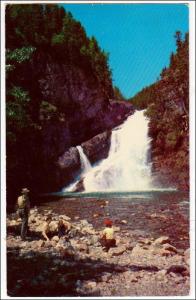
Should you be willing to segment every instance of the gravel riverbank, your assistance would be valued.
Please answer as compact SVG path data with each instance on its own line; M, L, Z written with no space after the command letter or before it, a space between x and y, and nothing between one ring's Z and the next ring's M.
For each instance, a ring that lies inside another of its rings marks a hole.
M114 224L117 247L110 249L108 253L103 251L99 241L100 232L103 228L100 222L99 211L88 211L91 216L95 222L90 222L90 218L83 218L78 214L64 214L62 209L60 214L73 225L69 234L68 242L63 244L58 238L56 231L56 226L59 215L52 205L50 209L46 206L32 208L29 219L29 235L27 240L23 242L19 237L20 221L16 214L8 214L7 219L7 261L8 295L20 297L25 296L40 296L44 297L73 296L89 297L96 296L173 296L178 295L183 296L189 294L190 275L189 266L189 246L186 236L184 243L173 242L172 235L159 234L153 231L137 229L137 225L129 227L129 218L119 218L114 220ZM51 227L53 237L48 243L41 238L41 226L48 214L52 214L53 221ZM151 210L151 214L145 211L151 223L157 221L165 223L170 222L171 229L175 227L168 217L168 211L155 211ZM100 210L110 203L99 201ZM135 206L135 214L137 215L139 206ZM186 225L186 232L188 232L188 225Z

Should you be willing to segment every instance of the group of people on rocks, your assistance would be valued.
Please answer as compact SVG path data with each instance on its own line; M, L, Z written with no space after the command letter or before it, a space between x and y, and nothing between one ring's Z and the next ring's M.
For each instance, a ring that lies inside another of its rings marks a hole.
M20 217L22 221L21 226L21 231L20 235L22 240L26 240L27 233L28 229L28 220L30 209L29 189L27 188L23 188L21 192L21 196L18 197L17 202L17 208L19 216ZM104 251L108 252L111 247L115 247L116 245L116 241L114 237L114 229L112 225L112 220L108 219L105 219L104 222L105 228L102 232L99 240L101 245L102 245ZM70 230L72 226L71 223L70 223L66 221L62 218L60 218L58 222L58 235L59 239L64 237L67 238ZM46 221L43 225L42 231L42 235L45 239L45 240L49 241L51 237L50 224L52 220L52 219L51 215L47 216Z

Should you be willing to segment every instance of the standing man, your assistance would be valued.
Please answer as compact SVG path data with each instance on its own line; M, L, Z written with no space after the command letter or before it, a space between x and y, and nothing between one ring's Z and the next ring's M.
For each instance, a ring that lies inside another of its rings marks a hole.
M18 211L19 215L22 220L21 229L21 239L24 240L26 239L27 232L28 226L28 217L30 209L30 207L29 194L28 196L29 191L27 188L23 188L21 192L22 194L22 195L18 197L17 201L18 207Z

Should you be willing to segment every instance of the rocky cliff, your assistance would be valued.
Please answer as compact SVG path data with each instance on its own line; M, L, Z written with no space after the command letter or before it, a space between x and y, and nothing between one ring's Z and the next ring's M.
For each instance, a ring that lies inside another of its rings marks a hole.
M157 177L158 183L166 187L174 187L183 190L189 190L189 39L187 33L182 41L181 33L177 31L176 38L177 50L175 54L171 54L169 67L163 69L160 75L160 79L152 85L144 89L131 100L137 109L147 109L146 113L150 120L149 130L149 134L152 139L151 147L152 151L151 155L153 170Z
M12 74L17 80L17 85L22 86L28 90L33 103L33 111L35 115L39 114L39 127L37 132L31 136L23 136L23 144L27 145L24 152L20 150L17 157L23 166L20 171L26 173L27 165L30 173L28 176L19 175L21 185L28 185L32 190L48 192L60 189L72 181L80 170L80 162L77 149L74 146L82 144L84 151L90 159L92 163L102 158L106 157L109 149L111 129L123 122L126 117L134 111L133 106L129 103L114 100L109 98L112 94L112 90L106 95L94 76L78 66L70 66L59 61L55 54L36 51L29 62L23 64L16 69ZM14 178L8 177L8 183L12 187Z
M106 155L110 136L109 131L124 120L133 110L133 106L122 101L114 101L114 89L112 83L112 75L108 63L108 54L101 49L94 37L87 37L85 30L80 23L74 19L70 13L56 5L6 5L6 106L7 128L7 180L8 202L14 202L22 186L28 186L33 193L46 192L57 190L69 183L81 168L75 146L88 141L86 149L93 162ZM99 144L103 142L103 149ZM103 134L96 138L99 134Z

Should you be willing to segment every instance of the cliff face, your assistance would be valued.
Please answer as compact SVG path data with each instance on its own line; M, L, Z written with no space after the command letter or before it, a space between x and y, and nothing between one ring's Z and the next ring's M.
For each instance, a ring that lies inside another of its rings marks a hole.
M28 186L34 193L54 191L62 188L76 176L80 168L79 158L75 146L89 141L86 150L93 162L107 154L109 139L109 133L111 129L122 122L133 109L132 105L112 100L114 96L111 71L108 62L108 54L100 48L95 37L88 37L81 23L74 19L72 15L57 5L51 4L37 4L13 5L6 5L6 83L7 159L7 192L8 202L16 202L16 197L22 186ZM102 137L93 139L94 137L104 133ZM104 143L103 149L98 143Z
M168 76L165 74L162 79L157 85L158 95L165 101L156 118L153 117L150 122L149 134L152 138L152 158L153 170L158 176L159 183L166 187L174 187L180 190L189 190L189 127L188 112L184 102L184 98L179 93L183 85L183 82L174 87L174 83L168 82ZM149 108L153 109L153 104Z
M42 191L48 192L60 189L73 180L80 170L80 163L77 149L73 147L81 144L92 162L107 156L110 142L110 130L114 127L122 123L125 118L135 110L131 104L113 100L108 98L112 96L112 90L106 95L101 85L98 84L95 77L84 69L76 65L72 66L60 63L55 54L48 53L44 53L36 51L30 62L20 65L13 75L17 81L17 85L22 86L29 90L29 94L32 101L34 114L39 116L40 121L39 132L34 136L24 138L24 143L29 145L29 139L32 139L33 149L30 146L25 153L17 153L23 162L23 172L26 173L27 164L30 171L29 176L21 176L20 181L37 192ZM9 177L8 184L13 187L13 179Z
M138 108L141 109L145 108L148 109L146 113L150 120L149 130L149 134L152 139L151 147L152 151L152 160L153 170L156 175L158 183L163 185L165 187L175 187L181 190L189 190L189 45L188 34L186 34L184 41L181 38L181 34L177 31L176 36L177 49L176 53L171 55L169 68L164 68L160 76L160 80L149 87L145 88L134 98L132 103Z

